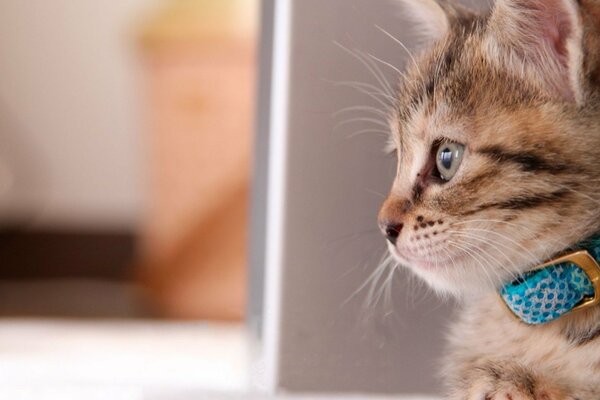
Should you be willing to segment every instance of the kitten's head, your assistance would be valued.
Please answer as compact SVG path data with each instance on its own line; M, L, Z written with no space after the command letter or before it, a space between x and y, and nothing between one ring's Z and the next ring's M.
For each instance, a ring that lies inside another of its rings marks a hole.
M432 38L429 48L412 61L399 87L397 105L391 116L392 140L398 156L397 178L379 214L379 224L388 239L391 252L400 263L410 268L438 290L458 294L492 289L600 229L600 162L599 39L600 1L589 0L498 0L490 14L478 15L440 0L403 0L404 5Z

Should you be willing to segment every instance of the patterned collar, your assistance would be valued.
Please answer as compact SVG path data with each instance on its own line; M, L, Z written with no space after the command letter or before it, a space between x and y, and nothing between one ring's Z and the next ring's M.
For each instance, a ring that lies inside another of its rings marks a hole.
M600 303L600 233L574 246L558 257L524 274L514 281L503 286L500 291L500 296L510 310L518 319L527 324L536 325L547 323L557 319L567 313L590 307Z

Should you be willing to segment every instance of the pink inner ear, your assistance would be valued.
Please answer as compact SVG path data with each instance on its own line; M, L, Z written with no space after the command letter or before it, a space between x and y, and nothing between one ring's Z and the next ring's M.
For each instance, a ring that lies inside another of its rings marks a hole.
M559 56L567 61L568 57L567 40L571 35L573 31L573 23L569 17L568 10L560 7L556 7L556 4L546 4L542 3L542 9L546 7L546 10L541 10L541 16L546 15L547 19L546 21L542 20L542 24L546 27L544 34L545 33L548 39L553 45L554 49Z
M513 49L525 59L533 63L544 73L543 77L549 85L563 96L572 100L575 96L575 92L570 81L570 59L573 55L569 53L568 43L576 29L573 11L570 7L570 3L576 0L504 0L518 16L517 24L521 25L518 30L522 36L513 38L513 42L517 48ZM518 48L520 42L522 48Z

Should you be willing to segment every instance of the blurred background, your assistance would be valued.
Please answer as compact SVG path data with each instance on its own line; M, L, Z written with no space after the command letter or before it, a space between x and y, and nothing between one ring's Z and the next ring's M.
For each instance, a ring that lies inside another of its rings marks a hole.
M0 314L94 317L160 317L241 320L244 308L247 216L253 124L258 14L257 0L130 0L106 2L61 0L27 2L8 0L0 4L0 142Z
M396 270L376 269L386 248L375 224L377 211L394 176L395 161L382 155L388 131L383 110L393 96L395 82L419 36L394 2L383 0L112 0L1 0L0 11L0 398L94 398L127 399L220 398L229 392L245 398L250 391L297 393L439 393L439 384L434 373L451 307L440 303Z
M202 0L36 1L6 0L0 2L0 247L0 380L6 388L16 386L19 390L63 384L108 387L112 385L202 387L208 390L240 388L245 384L245 339L240 328L245 313L249 195L254 124L259 4L257 0ZM229 322L208 328L207 321Z

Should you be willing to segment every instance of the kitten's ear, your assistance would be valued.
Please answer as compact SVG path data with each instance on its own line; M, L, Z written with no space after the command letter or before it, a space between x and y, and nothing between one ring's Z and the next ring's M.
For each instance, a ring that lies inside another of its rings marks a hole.
M498 60L516 72L525 74L526 79L537 79L552 94L567 101L578 102L582 101L581 76L583 57L583 28L577 0L497 0L488 23L486 45L492 59Z
M450 22L448 14L445 8L436 0L397 0L404 15L420 36L423 41L429 43L436 42L446 36L450 29Z
M471 11L458 4L453 0L394 0L399 4L404 14L410 24L421 37L422 41L428 44L433 43L442 39L450 32L452 25L458 21L462 21L474 18L475 14Z

